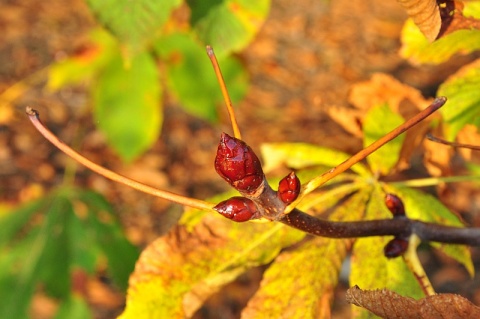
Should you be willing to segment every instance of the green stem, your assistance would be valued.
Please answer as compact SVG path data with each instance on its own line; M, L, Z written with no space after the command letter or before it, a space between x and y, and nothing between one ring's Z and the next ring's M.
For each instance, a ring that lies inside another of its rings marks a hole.
M480 175L465 175L463 176L436 177L417 179L387 183L390 185L397 186L420 187L432 186L437 185L441 183L451 183L458 182L471 181L480 180Z

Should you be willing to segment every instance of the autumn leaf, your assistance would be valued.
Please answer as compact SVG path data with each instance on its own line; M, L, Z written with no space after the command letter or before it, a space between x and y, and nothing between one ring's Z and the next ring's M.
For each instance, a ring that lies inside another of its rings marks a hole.
M317 165L323 165L329 167L333 167L344 161L350 157L348 154L327 148L305 143L266 143L261 145L261 153L264 160L264 171L268 172L283 165L293 169L297 169L309 167ZM364 176L371 176L366 166L360 163L358 163L351 167L352 170L357 173Z
M467 54L480 49L480 31L479 29L480 7L476 1L461 2L464 6L462 11L457 9L452 11L452 8L442 9L442 16L450 21L443 21L442 37L431 43L427 39L411 19L408 19L403 27L401 36L402 46L400 53L403 57L414 63L439 64L446 61L455 54ZM455 2L456 6L459 3Z
M265 273L259 289L249 302L242 314L242 318L301 318L305 319L312 318L329 318L330 305L333 299L333 290L337 284L339 271L351 240L347 239L342 240L317 237L305 243L295 250L282 252ZM364 213L366 203L371 189L367 187L353 195L342 205L338 207L332 215L330 219L339 220L359 220ZM279 291L283 293L279 299Z
M387 288L410 296L421 297L423 294L414 276L401 258L388 259L384 256L383 247L389 242L392 237L385 236L381 237L376 237L360 238L356 240L352 251L350 281L350 285L358 285L372 289ZM391 218L391 214L388 210L384 203L384 194L377 185L371 196L366 211L365 220ZM353 318L372 318L368 313L358 308L353 308Z
M163 318L179 318L190 317L203 303L208 297L217 291L224 285L234 279L248 268L268 263L279 253L280 249L291 245L304 237L304 233L287 227L281 224L261 223L247 223L240 224L234 223L220 216L208 214L189 231L186 226L177 226L167 235L158 239L147 247L142 254L130 279L130 285L127 297L127 306L120 319Z
M441 28L441 21L440 11L438 6L436 0L425 0L421 1L415 0L396 0L407 12L407 13L412 19L421 31L430 42L435 40Z
M414 299L409 297L405 297L387 289L377 290L362 290L357 285L347 290L346 297L347 302L366 309L378 316L385 318L422 319L450 319L454 318L461 319L480 318L480 308L474 305L466 299L458 295L450 294L441 294L429 296L419 300Z

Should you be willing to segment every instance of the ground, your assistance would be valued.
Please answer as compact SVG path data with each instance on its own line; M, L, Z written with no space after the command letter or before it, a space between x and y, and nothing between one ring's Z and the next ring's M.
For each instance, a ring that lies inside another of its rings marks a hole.
M34 198L62 183L65 166L77 170L75 185L92 188L104 194L115 206L124 223L128 237L139 246L144 246L169 229L181 212L181 208L110 182L74 164L47 143L28 123L23 111L27 104L39 109L54 132L89 158L113 170L154 186L198 198L205 198L228 188L216 174L212 164L220 133L229 129L226 116L221 124L212 125L182 112L172 97L165 97L165 121L161 137L152 149L131 165L125 165L105 146L103 137L95 130L88 108L88 98L82 89L70 89L54 94L45 91L42 70L59 57L73 53L85 38L86 33L95 23L83 0L61 1L6 0L0 3L0 93L21 81L28 86L14 86L13 94L20 93L13 103L13 113L0 108L0 202L13 205ZM367 80L376 72L386 73L421 91L425 97L432 97L440 82L473 57L457 57L439 67L411 65L399 56L399 32L407 15L395 1L299 0L277 0L272 2L271 14L251 45L239 55L249 72L251 83L247 96L238 106L238 118L244 140L257 150L262 142L301 141L334 148L351 153L360 150L361 140L353 137L326 114L330 107L351 108L349 94L353 84ZM223 293L212 297L207 305L195 318L236 318L248 298L256 289L263 269L254 269L227 287ZM479 305L478 278L471 280L457 264L440 256L430 254L424 258L427 269L437 290L460 293ZM91 301L97 318L111 318L122 310L123 296L98 280L91 280ZM446 198L459 212L470 213L469 221L479 226L479 218L471 211L476 193L456 194L455 188L445 191ZM36 318L46 318L52 308L52 301L40 296L35 301ZM342 296L347 285L345 281L338 289L335 318L348 316L348 308ZM480 259L476 257L475 264L479 265Z

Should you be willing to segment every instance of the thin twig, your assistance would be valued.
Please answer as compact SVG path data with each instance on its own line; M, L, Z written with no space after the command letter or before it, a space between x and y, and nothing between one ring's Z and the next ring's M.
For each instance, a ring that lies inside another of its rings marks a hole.
M451 142L438 137L434 136L429 133L426 138L434 142L442 144L447 145L458 148L466 148L474 150L480 150L480 146L476 145L459 143L455 142Z
M425 119L445 104L447 99L444 97L437 97L428 107L411 118L384 136L374 142L334 168L308 182L303 188L298 199L292 203L286 208L285 213L289 213L293 208L297 206L300 200L307 194L311 192L333 178L347 170L355 164L362 160L390 141Z
M212 64L224 98L225 104L226 104L230 119L234 135L236 138L242 140L241 135L234 111L233 107L226 85L220 68L213 49L210 45L206 45L206 50Z
M39 113L28 106L26 112L30 120L37 130L49 141L55 146L67 155L81 164L93 171L111 180L133 188L145 193L158 197L183 205L205 210L211 210L215 205L204 201L187 197L166 191L160 190L123 176L107 169L87 159L69 147L60 140L49 130L42 124L39 118Z

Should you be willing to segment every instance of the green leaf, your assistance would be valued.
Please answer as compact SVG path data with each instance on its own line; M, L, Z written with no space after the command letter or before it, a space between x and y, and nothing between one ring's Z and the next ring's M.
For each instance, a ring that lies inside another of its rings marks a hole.
M85 204L79 201L75 201L74 204L76 213L74 217L69 219L67 229L70 239L69 253L71 261L70 269L77 268L83 269L88 274L93 275L97 269L98 258L100 257L100 251L95 240L95 230L88 217L89 211ZM86 212L87 216L83 216Z
M11 287L11 292L4 299L0 300L0 318L28 318L27 312L29 304L34 292L35 287L42 275L43 271L43 267L49 267L45 263L45 259L43 255L45 249L49 244L50 236L57 231L57 217L53 214L46 214L45 219L38 231L33 232L34 236L27 254L23 257L18 271L16 276L16 280L13 287ZM56 196L52 196L47 202L49 207L54 210L59 206L63 206L64 202L62 198L58 199ZM27 239L32 239L32 237L27 237Z
M386 185L385 188L388 192L392 193L400 197L404 203L407 216L412 219L417 219L425 222L429 222L443 225L460 227L464 226L457 216L454 214L439 201L434 197L428 194L406 187L397 187ZM470 250L467 246L450 244L431 243L431 245L465 266L465 267L472 277L474 273L474 267L472 262Z
M86 48L86 51L55 63L49 67L49 76L47 86L50 90L55 91L67 85L78 84L84 81L90 81L96 76L115 54L119 55L119 48L114 38L105 31L96 29L90 34L89 38L92 43Z
M223 97L211 63L205 51L205 48L193 40L190 35L177 33L160 39L155 42L155 50L166 63L167 83L170 91L173 92L185 110L194 115L210 121L218 121L218 116L217 108L219 104L223 107ZM218 59L233 104L237 103L245 96L248 85L248 76L246 71L240 62L235 58L230 56Z
M67 227L69 219L74 217L74 213L72 205L67 195L59 191L55 197L52 204L45 213L47 220L44 222L51 225L52 230L48 235L39 263L39 267L41 270L40 279L44 284L45 290L50 295L59 298L66 298L70 293L71 280L70 279L70 267L71 257L69 248L70 244L70 235Z
M34 214L43 209L48 202L48 198L41 198L39 199L15 209L10 212L6 215L0 218L0 247L6 245L10 241L12 241L17 232L25 226Z
M342 199L353 193L366 186L362 183L348 183L343 185L331 188L324 191L311 193L307 194L302 200L297 207L299 209L308 213L312 215L320 215L324 212L338 204ZM367 190L369 188L367 185Z
M160 99L160 89L158 72L155 61L149 54L145 53L133 57L129 67L125 66L120 56L112 59L101 76L94 90L94 100L95 104L94 115L99 127L106 136L108 142L124 160L131 161L151 146L155 142L159 135L162 118Z
M295 169L299 169L319 165L323 165L329 167L334 167L351 157L350 155L342 152L306 143L266 143L261 145L261 152L264 165L264 171L267 172L279 167L284 166ZM371 176L368 169L365 165L358 163L351 167L352 171L366 177Z
M265 273L259 289L249 302L246 309L242 312L242 317L249 318L322 318L321 314L326 312L332 301L334 289L337 284L339 271L351 240L344 240L316 237L294 250L281 253ZM337 220L353 220L360 219L364 212L371 188L368 187L352 196L332 214L331 218Z
M26 266L30 266L32 259L27 257L36 252L31 249L36 246L38 235L38 228L26 233L25 238L13 247L6 249L2 249L0 256L0 315L4 318L29 318L28 312L30 301L33 295L36 281L34 277L26 278L25 270Z
M269 0L252 1L244 0L226 0L220 1L216 0L198 1L191 0L187 2L192 10L191 23L195 31L204 44L209 44L213 46L218 56L223 56L233 51L236 52L241 50L249 44L264 22L269 12L270 4Z
M264 275L259 289L242 312L242 317L251 319L258 318L302 318L307 319L319 318L321 313L325 311L333 299L334 288L337 284L339 271L346 253L347 240L339 240L317 237L298 248L281 254L267 270Z
M363 127L364 135L364 147L368 146L404 122L404 120L401 116L390 109L388 105L385 104L380 106L374 107L369 110L364 119ZM400 153L405 136L404 133L383 146L375 152L368 156L367 160L373 172L379 172L383 175L387 175L397 162L399 158Z
M128 241L124 235L117 219L110 204L99 194L92 192L83 192L79 194L79 199L88 205L88 220L85 221L91 229L90 234L94 239L96 245L103 253L107 259L109 273L116 284L122 289L126 290L129 277L133 270L134 266L139 254L137 248Z
M360 238L356 240L352 251L350 280L349 286L357 285L363 289L369 290L386 288L403 295L418 299L423 296L422 292L414 276L401 258L387 259L383 253L383 247L392 239L391 235L390 236L376 237ZM367 220L391 218L391 214L386 207L384 203L384 195L377 186L373 192L367 207L365 219ZM377 318L364 309L352 305L352 318Z
M56 314L54 318L57 319L88 319L93 318L88 303L80 296L72 294L65 302L61 303L60 307Z
M462 68L446 80L440 87L438 93L439 96L443 95L448 97L447 104L440 110L447 124L445 130L447 139L454 140L459 131L467 124L473 124L480 128L480 92L479 88L480 78L480 58Z
M168 20L171 13L177 6L181 4L181 0L138 0L134 1L126 0L87 0L89 6L103 26L119 39L121 43L126 45L128 51L136 53L143 48L156 37L160 29Z
M303 238L306 234L280 224L264 223L234 223L220 216L209 214L204 217L201 223L197 223L190 233L184 226L177 226L167 235L157 240L146 248L143 252L130 279L130 285L127 297L127 306L120 319L137 318L181 318L191 316L209 296L248 268L268 263L276 256L283 247L287 247Z
M439 64L448 60L455 54L459 53L463 54L467 54L480 49L480 30L473 29L471 30L459 30L447 35L432 43L429 42L414 23L412 19L408 19L403 27L401 35L402 47L400 53L402 57L409 60L414 63L435 64Z

